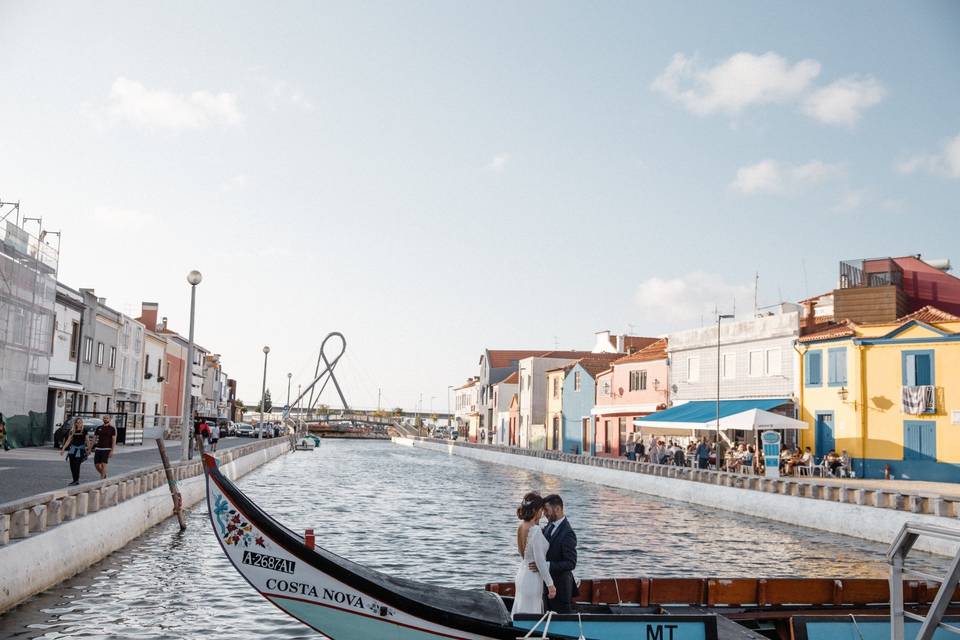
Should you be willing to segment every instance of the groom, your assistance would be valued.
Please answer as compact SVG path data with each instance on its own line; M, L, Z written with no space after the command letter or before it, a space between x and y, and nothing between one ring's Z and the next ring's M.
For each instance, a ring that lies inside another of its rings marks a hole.
M572 572L577 566L577 537L565 516L563 501L559 495L552 494L544 497L544 512L549 524L542 530L549 544L546 556L557 593L555 599L548 599L544 587L544 609L560 613L571 613L573 597L580 594ZM530 569L536 571L535 565L531 563Z

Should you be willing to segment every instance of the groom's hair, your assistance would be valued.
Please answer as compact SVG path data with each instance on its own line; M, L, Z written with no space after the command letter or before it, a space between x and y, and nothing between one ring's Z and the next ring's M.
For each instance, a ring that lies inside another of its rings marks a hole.
M564 506L562 498L557 494L550 494L543 499L544 503L553 506L559 506L562 510Z

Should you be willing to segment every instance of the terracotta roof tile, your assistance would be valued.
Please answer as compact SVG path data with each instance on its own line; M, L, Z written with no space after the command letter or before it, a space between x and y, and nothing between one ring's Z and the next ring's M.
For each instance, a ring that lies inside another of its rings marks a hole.
M661 338L656 340L640 350L630 355L621 357L613 361L613 365L634 362L641 362L658 360L667 358L667 338Z
M910 314L898 319L898 322L918 321L928 323L953 322L960 321L960 317L941 310L932 305L928 305Z
M517 362L522 359L533 356L539 356L548 352L548 350L488 350L489 358L489 367L492 369L516 366Z
M519 375L517 371L514 371L508 376L499 383L506 384L518 384L519 380Z
M829 325L821 329L813 331L799 337L798 342L802 343L854 336L855 334L855 324L849 321L845 321L841 323Z

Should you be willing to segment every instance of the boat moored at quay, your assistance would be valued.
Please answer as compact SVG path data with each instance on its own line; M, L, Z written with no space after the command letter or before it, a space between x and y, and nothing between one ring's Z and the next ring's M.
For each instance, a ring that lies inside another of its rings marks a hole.
M511 615L513 583L492 583L484 590L453 589L387 575L343 558L317 545L311 530L299 535L270 517L219 470L215 458L204 455L210 520L216 537L232 565L259 594L288 615L333 640L389 639L406 640L461 638L467 640L498 640L524 638L547 638L559 640L731 640L735 639L820 640L866 640L952 637L953 616L960 616L960 595L957 591L960 557L954 558L941 586L938 577L908 571L903 562L918 535L959 536L954 530L928 527L906 527L887 555L892 567L890 580L827 578L810 579L621 578L582 580L574 614Z

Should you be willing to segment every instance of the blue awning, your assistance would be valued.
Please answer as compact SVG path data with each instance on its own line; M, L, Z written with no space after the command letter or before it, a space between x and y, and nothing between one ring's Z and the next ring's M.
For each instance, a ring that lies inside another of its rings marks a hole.
M706 429L715 430L717 421L717 401L692 401L633 420L636 427L682 430L697 429ZM726 423L730 421L722 419L756 410L767 411L791 402L788 398L774 398L769 399L735 400L720 400L720 419ZM722 428L730 428L724 424Z

